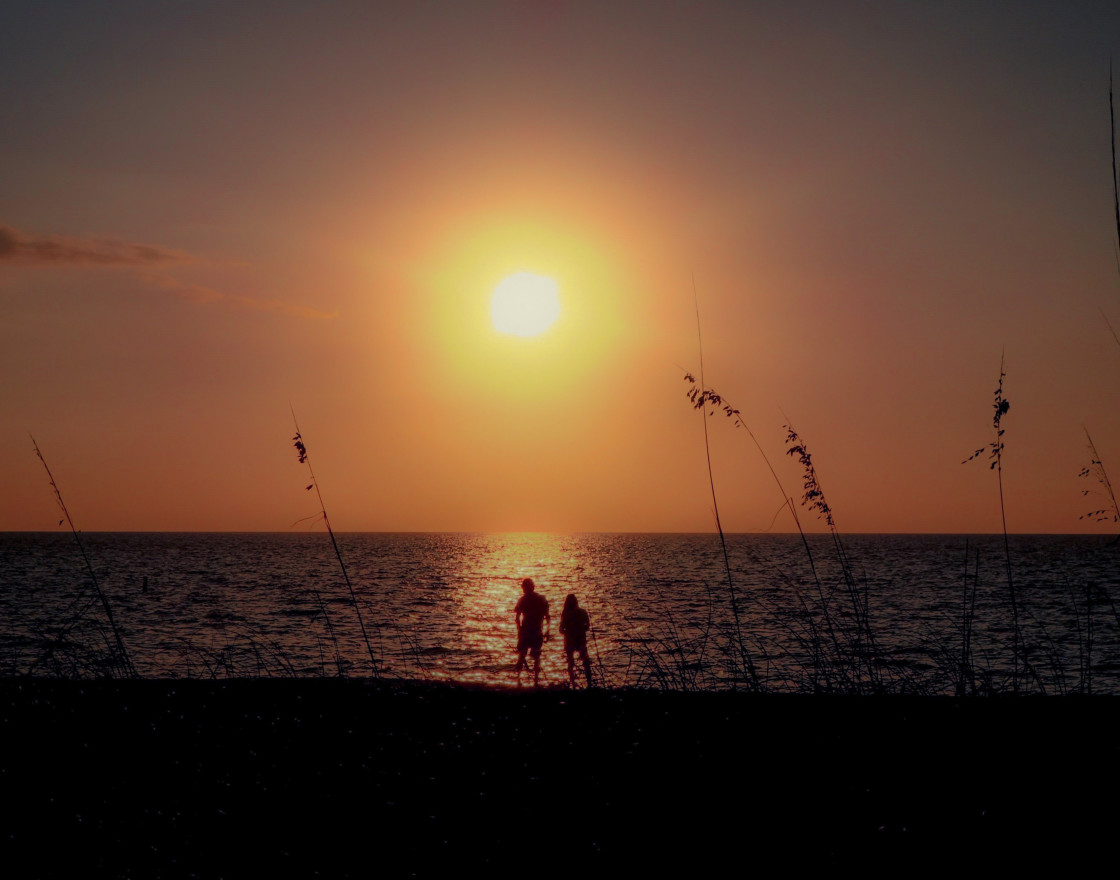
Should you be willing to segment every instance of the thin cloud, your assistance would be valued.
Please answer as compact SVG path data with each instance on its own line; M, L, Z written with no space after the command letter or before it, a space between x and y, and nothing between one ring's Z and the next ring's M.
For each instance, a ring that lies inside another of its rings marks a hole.
M273 299L264 299L235 294L227 294L202 285L186 284L166 275L152 274L143 274L143 278L153 285L191 302L205 305L218 303L261 311L273 311L295 317L315 319L329 319L337 317L337 312L326 312Z
M337 316L337 312L330 313L273 299L264 299L225 293L203 286L185 283L167 275L149 271L157 266L196 263L200 261L186 252L158 245L130 242L107 237L73 236L39 236L26 233L5 224L0 224L0 262L34 266L78 265L101 267L118 267L134 270L137 276L153 286L186 300L201 304L219 303L262 311L273 311L296 317L316 319L329 319Z
M194 258L185 252L157 245L131 242L111 238L82 236L33 235L0 223L0 261L30 265L84 265L114 267L145 267L164 264L180 264L194 262Z

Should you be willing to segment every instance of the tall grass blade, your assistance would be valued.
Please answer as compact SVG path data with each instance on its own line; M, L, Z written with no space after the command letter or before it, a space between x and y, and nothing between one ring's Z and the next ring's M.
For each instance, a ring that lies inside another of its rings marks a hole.
M701 407L703 419L706 460L715 520L719 536L728 584L738 651L747 672L753 688L758 689L758 676L750 654L743 642L742 627L730 564L726 540L719 514L711 460L708 421L708 414L705 408ZM701 388L705 387L704 382L703 352L700 317L694 282L694 297L697 325L697 331L700 365L700 378Z
M320 512L349 592L365 645L370 659L371 669L374 677L380 677L380 669L377 658L371 644L361 611L359 603L326 511L317 480L314 473L307 450L300 431L293 407L292 414L296 431L293 444L299 454L299 462L307 465L311 478L311 484L306 488L315 490L320 506Z
M1029 670L1029 663L1024 651L1025 645L1021 635L1019 602L1014 583L1006 518L1006 510L1002 480L1002 453L1004 449L1002 418L1009 412L1010 404L1004 395L1003 387L1006 376L1005 355L1001 350L1001 362L998 384L994 394L993 407L994 411L993 420L994 437L990 443L978 449L962 463L967 463L987 452L990 469L997 472L1006 575L1012 614L1012 688L1017 694L1020 686L1020 665Z
M120 671L129 678L137 678L137 673L127 650L107 597L101 587L77 529L63 499L61 492L45 459L33 436L31 436L33 447L47 474L49 482L57 503L63 514L65 520L70 527L92 583L96 594L101 604L112 631L116 649L112 664L114 668L120 667Z

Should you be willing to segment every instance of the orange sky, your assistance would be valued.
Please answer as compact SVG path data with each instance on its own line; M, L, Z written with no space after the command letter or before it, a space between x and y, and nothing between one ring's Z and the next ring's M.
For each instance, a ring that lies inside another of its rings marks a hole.
M796 463L783 454L787 417L806 441L842 531L998 531L996 475L965 456L991 440L992 391L1006 350L1005 493L1012 532L1112 530L1078 520L1097 500L1084 498L1085 425L1120 480L1120 350L1101 311L1120 329L1120 285L1109 165L1108 57L1120 48L1120 9L1113 3L609 4L180 4L18 4L0 31L0 441L4 494L0 530L55 529L59 514L28 435L34 434L82 530L286 530L317 509L291 443L294 406L336 530L709 531L713 526L700 415L689 408L682 374L699 369L692 285L702 313L706 380L740 408L792 495L801 486ZM725 530L791 529L765 465L745 434L722 419L711 423L713 464ZM564 311L552 330L531 340L499 335L488 323L492 288L515 270L554 277Z

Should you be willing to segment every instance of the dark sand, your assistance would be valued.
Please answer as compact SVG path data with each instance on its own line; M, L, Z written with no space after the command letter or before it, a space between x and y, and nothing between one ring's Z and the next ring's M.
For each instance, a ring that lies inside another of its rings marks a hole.
M501 875L601 875L604 869L703 876L724 865L731 876L846 868L903 877L936 869L997 871L1048 864L1075 871L1103 853L1112 858L1120 820L1120 698L1044 698L1013 699L849 698L648 692L504 691L446 685L317 680L83 682L2 680L0 789L5 814L0 872L10 877L315 876L428 876L459 870Z

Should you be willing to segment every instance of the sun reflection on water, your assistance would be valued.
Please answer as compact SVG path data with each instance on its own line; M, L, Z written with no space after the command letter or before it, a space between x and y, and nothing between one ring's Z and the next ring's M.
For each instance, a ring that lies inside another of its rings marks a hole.
M708 535L384 533L343 533L338 537L377 655L380 672L389 678L454 680L508 688L516 682L514 609L523 577L532 577L551 606L553 639L543 647L541 684L548 687L568 682L557 618L567 592L574 592L591 617L591 660L598 680L609 687L726 688L742 682L725 566L718 542ZM322 534L88 534L86 538L103 586L120 620L138 671L144 677L239 677L368 675L371 664L337 560ZM883 655L896 658L920 686L939 693L952 690L943 660L959 642L960 562L965 536L851 536L849 549L862 564ZM89 596L74 568L72 540L66 534L0 533L0 555L8 564L0 584L0 627L0 673L13 676L46 670L42 657L59 657L56 675L96 675L104 622L92 613L73 625L75 597ZM733 536L728 543L742 629L768 690L811 692L820 648L804 610L813 575L797 536ZM1084 658L1083 620L1071 615L1070 586L1091 583L1113 595L1119 592L1115 548L1107 536L1019 536L1011 545L1039 625L1061 665L1052 667L1059 685L1070 688ZM981 579L976 599L975 649L990 658L992 677L1008 675L1006 594L997 581ZM1114 658L1120 655L1118 628L1093 625L1094 692L1120 692ZM839 584L840 573L828 560L828 536L812 536L818 574L826 585ZM998 558L1005 551L992 536L968 536L967 542ZM52 634L65 625L68 640L61 649Z
M522 594L520 584L525 577L532 578L537 586L537 592L549 601L552 618L550 632L556 638L560 607L566 594L572 591L573 573L580 568L575 543L565 536L539 533L511 533L481 536L469 557L452 594L452 599L460 622L463 647L478 658L468 671L458 673L457 678L483 683L508 685L514 681L512 668L515 661L517 637L513 609ZM542 654L541 685L560 682L563 663L561 644L558 638L546 642Z

